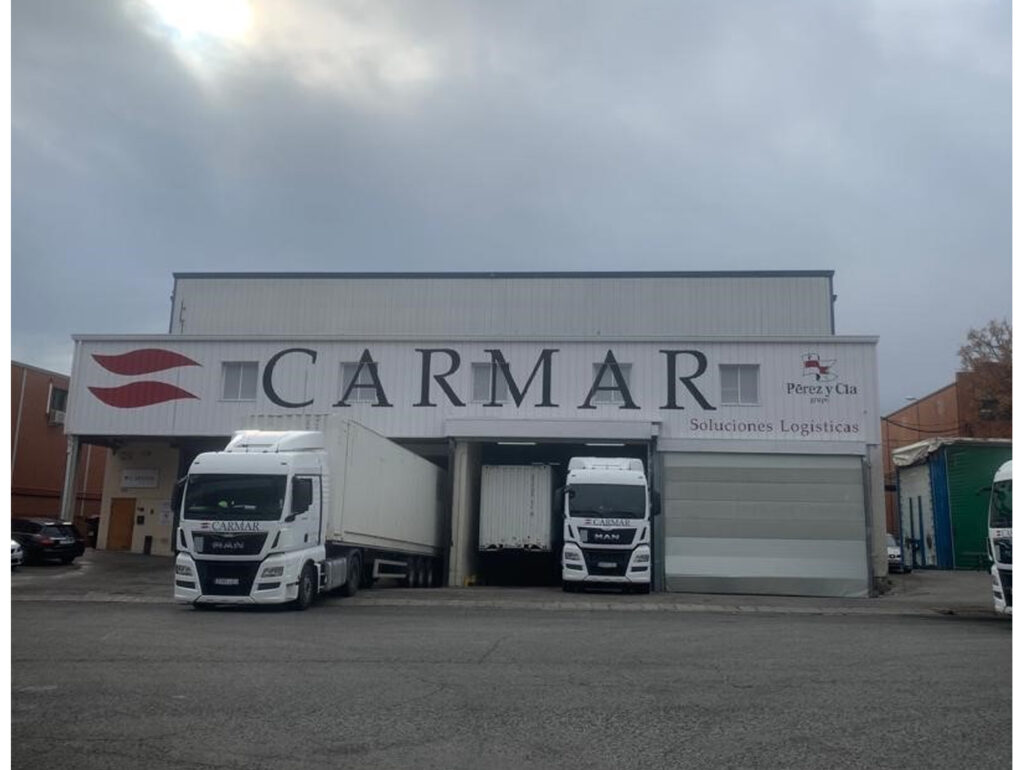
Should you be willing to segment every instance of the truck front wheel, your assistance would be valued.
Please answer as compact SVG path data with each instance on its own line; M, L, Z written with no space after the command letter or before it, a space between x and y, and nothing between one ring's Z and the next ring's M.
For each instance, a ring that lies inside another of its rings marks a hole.
M294 602L294 608L298 610L305 610L312 604L316 590L316 585L315 572L312 565L307 564L303 569L300 576L298 586L298 595Z

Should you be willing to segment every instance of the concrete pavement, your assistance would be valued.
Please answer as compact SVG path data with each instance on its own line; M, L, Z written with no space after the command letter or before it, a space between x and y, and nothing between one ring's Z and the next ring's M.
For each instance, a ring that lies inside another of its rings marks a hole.
M566 594L556 587L488 587L413 589L383 585L362 591L354 598L327 597L319 605L325 607L451 607L469 609L548 610L579 610L641 612L764 613L812 615L947 615L996 618L991 602L989 574L980 572L919 571L906 575L889 575L891 590L882 596L862 599L745 595L662 593L646 595L625 595L612 591ZM12 601L133 602L140 603L171 603L172 558L90 550L72 565L26 566L12 572Z

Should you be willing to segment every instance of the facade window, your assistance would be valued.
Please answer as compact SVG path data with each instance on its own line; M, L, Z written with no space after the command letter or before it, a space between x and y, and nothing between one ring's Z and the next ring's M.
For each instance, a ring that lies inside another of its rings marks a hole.
M377 403L377 394L369 365L363 364L361 371L359 362L342 362L341 367L341 387L339 398L348 392L346 403ZM358 379L350 392L349 387L353 385L353 380L358 372Z
M68 391L51 385L49 397L48 412L65 412L67 403Z
M472 375L472 402L477 403L491 403L491 392L492 378L495 378L495 394L494 401L498 403L507 403L509 399L509 392L508 383L497 365L489 363L472 363L471 367Z
M600 388L615 388L612 390L597 390L592 399L591 403L598 404L624 404L623 394L617 388L618 384L611 367L601 364L593 364L593 377L596 378L602 367L605 366L603 374L598 384ZM619 363L618 366L627 389L631 389L631 371L632 365L628 363Z
M222 400L229 401L256 401L258 362L224 362L222 366Z
M720 365L721 401L722 405L759 405L759 365L741 364L743 365Z

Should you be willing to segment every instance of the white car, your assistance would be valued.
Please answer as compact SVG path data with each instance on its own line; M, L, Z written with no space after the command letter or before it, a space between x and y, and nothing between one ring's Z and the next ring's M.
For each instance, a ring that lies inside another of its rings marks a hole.
M894 536L887 533L887 549L889 572L907 573L911 571L911 567L903 561L903 552Z
M23 550L20 544L16 541L12 539L11 542L11 563L12 569L22 564L24 557Z

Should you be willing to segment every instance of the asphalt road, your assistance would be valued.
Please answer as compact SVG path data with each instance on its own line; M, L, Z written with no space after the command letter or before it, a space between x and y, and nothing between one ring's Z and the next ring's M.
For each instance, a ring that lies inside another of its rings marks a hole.
M1011 757L1011 625L1007 620L975 617L830 616L741 613L633 612L367 606L330 602L303 613L276 610L200 612L170 604L94 601L12 601L12 767L17 768L573 768L1009 768Z

